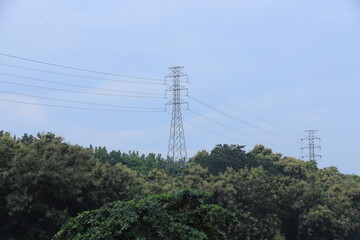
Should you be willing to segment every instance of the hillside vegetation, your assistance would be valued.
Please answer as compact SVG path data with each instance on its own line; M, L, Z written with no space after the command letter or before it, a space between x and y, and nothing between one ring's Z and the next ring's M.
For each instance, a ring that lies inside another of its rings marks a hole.
M16 138L7 133L0 131L0 238L7 240L24 239L28 240L63 239L90 239L88 231L96 229L100 235L92 239L172 239L167 237L177 233L178 239L228 239L251 240L271 239L280 240L320 240L337 239L355 240L360 239L360 176L342 174L334 167L319 169L315 161L303 161L274 153L260 144L247 153L242 146L225 144L216 146L209 152L201 150L183 168L157 154L142 155L137 152L108 151L103 147L83 147L66 143L62 138L49 133L32 136L26 134L20 138ZM130 234L125 237L116 238L116 234ZM147 230L138 226L148 226Z

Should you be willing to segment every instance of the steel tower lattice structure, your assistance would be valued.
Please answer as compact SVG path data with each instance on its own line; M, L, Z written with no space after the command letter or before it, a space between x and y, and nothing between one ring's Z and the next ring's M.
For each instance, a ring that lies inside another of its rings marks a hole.
M315 140L321 140L320 138L315 136L315 133L319 130L308 130L304 131L308 134L308 137L301 139L301 141L308 140L309 142L308 146L300 148L303 150L304 149L309 149L309 153L306 155L301 157L304 158L306 157L310 160L316 160L317 157L320 157L321 159L321 155L315 154L315 149L321 149L321 147L317 145L315 145Z
M181 99L181 91L187 91L187 88L185 88L180 85L182 76L187 78L187 75L181 72L184 67L179 66L168 68L173 72L166 76L165 80L166 82L168 78L172 78L172 86L165 91L172 91L172 99L165 105L172 105L172 116L171 120L170 133L168 147L168 158L172 159L172 160L181 164L185 163L187 157L186 148L185 137L183 125L182 114L182 105L188 103Z

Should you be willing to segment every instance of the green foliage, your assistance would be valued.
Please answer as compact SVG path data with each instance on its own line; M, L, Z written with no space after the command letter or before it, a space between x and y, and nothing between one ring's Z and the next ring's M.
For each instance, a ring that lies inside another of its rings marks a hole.
M212 150L210 154L205 151L200 152L192 158L192 161L199 164L203 167L208 169L210 173L216 175L224 171L227 167L231 167L236 170L248 165L245 151L243 150L244 146L235 145L219 144Z
M334 167L319 169L315 161L306 161L282 156L261 145L257 145L249 152L244 151L243 146L235 145L217 145L211 152L201 150L183 167L156 154L143 155L136 152L123 153L119 151L108 152L105 147L86 148L66 143L60 138L51 133L41 134L35 137L27 134L20 138L12 137L8 132L0 131L0 238L5 240L28 239L46 240L51 238L69 218L83 212L80 216L71 221L81 224L87 232L90 239L109 239L113 237L104 232L98 233L92 231L114 227L112 222L122 222L121 234L134 234L142 230L133 226L136 222L144 230L137 239L160 239L146 233L153 231L163 235L178 231L186 239L206 239L213 230L208 222L218 227L222 218L210 218L212 211L217 214L222 212L216 206L207 204L216 204L235 213L239 221L221 229L226 232L226 236L219 239L256 240L260 239L293 240L325 240L329 239L360 240L360 176L342 174ZM187 211L183 211L171 204L181 199L178 191L185 188L190 188L201 191L209 191L215 193L206 201L196 192L186 193L196 199L203 199ZM91 224L95 224L98 228L90 229ZM198 222L208 217L207 222ZM160 223L151 225L156 219ZM165 221L168 228L163 230ZM173 212L169 206L173 206Z
M105 239L109 240L122 239L148 239L171 240L175 239L182 240L195 239L199 240L208 239L214 240L219 239L224 239L225 236L221 229L223 225L229 224L235 221L235 216L226 210L216 205L204 204L205 199L209 197L209 193L202 193L190 189L186 189L172 195L165 194L151 196L139 201L122 202L118 201L105 205L99 209L83 213L72 219L54 236L53 240L96 240Z
M201 191L210 191L213 189L212 182L212 177L209 171L206 169L197 164L188 164L186 168L184 169L184 173L180 179L180 183L182 183L182 187L188 187Z
M3 239L49 239L69 217L85 210L97 208L108 202L120 199L126 200L131 198L129 189L134 177L132 171L119 164L115 165L111 168L95 160L92 156L92 151L78 146L73 146L63 142L63 139L52 134L39 134L37 138L25 138L33 140L23 143L24 138L17 140L6 134L0 137L0 193L0 214L0 234Z
M142 181L143 179L142 186L142 197L154 194L170 193L174 193L178 191L179 190L179 186L176 181L175 179L170 176L163 170L153 169L145 175L143 176Z
M120 163L140 173L144 174L154 169L165 170L170 167L172 168L176 167L174 162L168 162L165 158L164 160L160 154L155 154L151 153L146 156L145 154L140 155L139 152L133 151L128 152L130 153L122 153L119 151L114 151L108 152L106 147L95 147L94 152L94 157L103 163L107 163L111 165L115 165L116 163Z
M280 220L276 214L277 212L275 189L273 187L274 181L271 175L265 171L262 167L249 169L245 168L238 171L228 168L224 173L219 176L214 184L214 193L215 203L216 203L229 209L236 212L239 218L240 224L234 226L231 232L232 239L272 239L280 233Z

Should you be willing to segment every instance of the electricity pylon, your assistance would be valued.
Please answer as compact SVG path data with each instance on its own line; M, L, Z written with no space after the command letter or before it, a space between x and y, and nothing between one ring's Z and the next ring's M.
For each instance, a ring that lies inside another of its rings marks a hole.
M165 105L172 105L172 116L171 120L170 133L168 147L168 158L174 161L179 163L183 166L185 162L187 157L186 148L185 138L183 125L182 114L182 105L188 103L181 100L181 91L187 91L187 88L182 87L180 84L182 77L186 77L188 76L180 71L185 67L176 66L168 69L172 71L169 75L167 75L165 79L172 78L172 86L165 91L171 91L173 96L172 99Z
M309 153L306 155L301 157L304 158L306 157L310 160L316 160L317 157L320 157L321 159L321 155L315 154L315 149L321 149L321 147L317 145L315 145L315 140L321 140L320 138L315 136L315 133L319 130L307 130L304 132L308 133L308 137L301 139L301 141L308 140L309 142L308 146L300 148L303 150L305 149L309 149Z

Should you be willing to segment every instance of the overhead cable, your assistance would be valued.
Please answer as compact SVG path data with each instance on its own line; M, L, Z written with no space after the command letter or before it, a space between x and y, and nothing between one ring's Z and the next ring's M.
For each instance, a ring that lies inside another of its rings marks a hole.
M97 77L90 76L84 75L72 74L54 71L51 71L34 68L20 66L11 64L1 63L0 64L0 65L21 69L27 70L40 72L54 74L58 75L67 76L78 78L88 79L106 81L123 83L140 84L162 85L167 85L163 82L164 83L154 82L150 82L134 81L126 80L112 79Z
M19 93L7 91L4 91L0 90L0 92L13 95L17 95L22 96L36 98L49 100L56 101L64 102L82 104L86 105L101 106L110 107L121 108L138 109L157 110L162 111L162 109L160 108L152 108L144 107L126 106L121 105L103 104L90 102L86 102L73 100L63 99L48 97L41 96L37 96L26 94Z
M43 106L60 108L73 109L81 110L98 111L117 112L166 112L163 110L164 111L160 111L140 110L131 110L113 109L94 108L77 107L69 106L46 104L35 103L14 100L4 99L0 99L0 101L6 102L23 104L32 105Z
M185 122L193 125L204 130L212 133L221 137L229 139L233 141L238 142L247 146L255 147L254 146L256 145L251 145L243 143L241 140L230 137L222 134L218 132L214 131L210 129L195 123L189 120L186 120L184 119Z
M282 138L288 141L294 142L295 143L299 143L299 141L297 141L293 140L293 138L264 128L259 126L253 125L255 124L250 123L232 115L218 109L210 105L191 96L188 96L188 97L201 104L223 115L234 120L249 126L263 131L269 133L277 135Z
M87 69L74 67L58 64L42 61L37 60L28 58L11 55L10 54L0 53L0 55L4 56L21 60L33 62L46 65L64 68L74 70L85 72L100 74L105 75L122 77L126 78L137 79L146 80L159 81L163 81L163 79L151 78L146 77L142 77L127 75L120 74L114 73L110 73L106 72L98 71Z
M214 95L207 91L206 91L192 83L189 82L190 85L210 96L227 105L235 109L251 116L259 120L267 123L275 127L285 130L294 134L300 135L299 134L303 135L304 133L294 130L284 127L280 125L267 120L247 111L240 108Z
M254 148L256 145L247 144L242 142L241 140L233 138L229 136L224 135L218 132L212 130L208 128L204 127L201 125L200 125L188 120L184 120L184 122L191 124L206 131L210 132L221 137L223 137L229 139L233 141L238 142L245 145L246 146L248 146ZM296 158L296 157L286 154L290 157Z
M30 80L35 81L50 83L60 85L75 87L79 87L88 89L105 91L114 92L120 92L133 94L148 95L153 95L162 96L163 94L150 93L144 92L138 92L128 91L113 89L99 88L91 87L83 85L74 84L66 83L55 81L47 80L36 78L19 75L12 74L0 72L1 75L3 75L17 78L26 79Z
M13 85L28 87L33 88L50 90L57 91L65 92L78 93L90 95L110 96L119 97L139 98L143 98L154 99L164 98L165 97L149 96L144 96L128 95L112 94L98 93L88 92L73 90L62 89L46 87L32 85L26 84L17 83L0 80L0 82Z
M293 150L296 149L299 147L292 146L285 144L274 142L275 141L265 140L263 139L248 133L233 127L229 126L226 125L218 121L190 109L188 111L192 112L197 115L223 127L229 130L237 132L240 134L256 140L268 143L268 144L279 147L285 149L295 152L300 153L299 151ZM293 148L295 149L292 149Z

